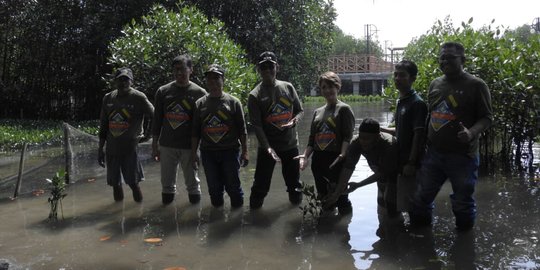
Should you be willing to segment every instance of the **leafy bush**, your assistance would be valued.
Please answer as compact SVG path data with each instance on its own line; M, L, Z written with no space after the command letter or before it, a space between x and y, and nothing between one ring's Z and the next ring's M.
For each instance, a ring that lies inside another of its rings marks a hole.
M135 86L140 90L147 93L151 99L158 87L172 80L171 70L171 63L174 57L186 53L192 57L194 65L192 80L204 87L202 83L205 69L210 64L217 63L226 69L225 91L234 95L245 103L248 94L256 82L257 78L253 65L249 64L244 50L229 39L223 28L224 24L219 21L209 19L195 7L185 7L179 8L178 12L166 10L163 6L157 5L151 9L149 14L143 17L140 23L133 21L123 29L124 36L113 41L110 45L111 56L108 60L110 64L116 67L128 66L133 70L135 77Z
M538 135L538 122L539 112L537 108L540 92L540 35L532 34L525 38L501 26L493 26L494 21L478 30L474 30L471 25L473 17L467 23L462 22L460 27L455 28L448 16L444 22L438 21L428 32L409 44L404 52L404 58L417 62L419 73L414 86L425 98L431 81L442 74L439 70L437 59L440 46L444 41L457 41L464 45L466 52L465 70L483 79L489 87L491 93L495 120L493 125L481 142L483 160L498 157L507 164L513 160L515 164L521 165L521 160L523 155L527 156L528 165L532 165L533 156L532 145ZM397 90L389 88L386 95L397 95Z

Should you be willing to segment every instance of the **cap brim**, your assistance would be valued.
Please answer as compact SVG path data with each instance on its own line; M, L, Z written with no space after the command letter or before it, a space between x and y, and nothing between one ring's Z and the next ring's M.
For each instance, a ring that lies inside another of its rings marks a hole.
M259 64L259 65L265 62L270 62L274 64L277 64L277 62L273 60L263 60L257 63Z
M222 76L225 74L223 72L215 71L208 71L204 73L205 75L205 76L210 73L214 73Z

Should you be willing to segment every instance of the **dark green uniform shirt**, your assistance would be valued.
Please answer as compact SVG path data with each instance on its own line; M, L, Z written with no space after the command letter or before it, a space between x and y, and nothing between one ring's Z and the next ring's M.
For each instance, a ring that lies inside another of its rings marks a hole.
M297 115L303 112L303 109L296 91L292 84L284 81L276 80L275 86L265 86L260 83L250 92L248 99L248 106L250 121L251 125L262 128L263 135L258 132L256 133L259 143L259 147L264 148L272 147L276 151L286 151L297 147L298 143L298 139L296 127L288 128L280 127L284 124L288 122Z
M188 87L178 87L174 81L160 87L155 94L155 112L153 122L152 135L159 138L159 144L162 146L183 149L191 149L191 138L193 113L195 108L195 101L207 94L205 90L191 81Z
M151 120L154 109L145 94L137 90L132 88L124 95L119 95L117 90L112 91L104 96L100 116L100 126L99 137L106 140L106 153L109 155L122 155L130 153L135 150L139 140L143 135L142 123L145 116Z
M193 137L197 137L201 139L201 150L220 150L237 149L240 145L240 136L247 134L242 106L239 100L227 93L223 93L220 97L213 97L207 95L199 99L196 103L196 108L193 121Z
M442 152L448 152L465 154L471 156L478 155L479 148L478 143L478 136L469 142L465 143L459 141L457 134L461 130L460 121L465 127L470 128L479 120L485 117L493 121L491 99L490 94L487 86L484 81L468 73L463 73L459 79L448 80L445 75L434 80L430 86L428 99L430 119L428 126L428 144L436 150Z
M389 134L385 133L380 133L382 138L378 140L376 146L368 151L363 150L360 144L357 136L352 140L348 148L344 165L344 168L354 170L362 154L365 157L371 170L380 176L377 180L377 182L395 182L396 176L397 178L398 168L397 143L395 138Z
M353 135L355 120L352 110L348 104L339 101L334 105L325 105L315 110L312 122L311 123L310 134L308 140L308 146L312 147L314 151L320 151L341 152L341 147L344 141L348 143L351 141Z

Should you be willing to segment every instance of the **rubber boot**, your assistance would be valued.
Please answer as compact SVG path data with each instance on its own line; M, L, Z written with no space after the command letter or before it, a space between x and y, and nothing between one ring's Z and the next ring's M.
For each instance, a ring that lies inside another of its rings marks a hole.
M140 188L138 184L133 184L135 185L130 185L131 190L132 188L133 198L136 203L137 202L142 202L143 198L143 196Z
M118 201L122 201L124 197L123 190L121 185L117 185L113 186L113 194L114 200L118 202Z
M201 199L201 195L199 194L188 194L189 201L191 204L195 204L199 203Z
M173 202L175 195L174 193L162 193L162 203L165 205L167 205Z

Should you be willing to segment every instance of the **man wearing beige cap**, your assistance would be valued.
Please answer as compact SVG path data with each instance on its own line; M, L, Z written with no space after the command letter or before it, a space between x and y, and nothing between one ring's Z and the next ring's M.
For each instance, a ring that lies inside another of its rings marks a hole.
M136 202L141 202L143 197L138 183L144 179L142 167L137 155L137 144L149 136L149 129L143 129L143 118L152 119L154 108L147 98L145 94L131 87L133 80L133 74L130 68L121 68L116 71L114 78L114 83L117 89L105 95L102 105L100 119L98 162L101 167L107 167L107 184L113 187L113 195L115 201L122 201L124 197L122 187L122 179L132 189L133 197ZM106 152L103 150L106 143Z
M231 208L238 208L244 205L243 194L239 174L240 166L248 165L247 138L247 133L242 106L239 100L224 91L224 78L225 70L216 64L211 64L205 73L206 87L209 94L197 100L193 121L192 144L192 158L194 167L198 168L199 159L197 155L197 150L200 141L201 157L205 172L211 203L215 207L221 207L224 203L223 191L226 191L230 199Z

